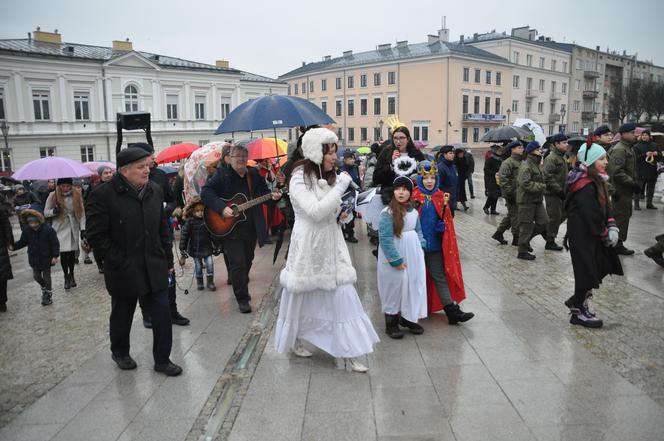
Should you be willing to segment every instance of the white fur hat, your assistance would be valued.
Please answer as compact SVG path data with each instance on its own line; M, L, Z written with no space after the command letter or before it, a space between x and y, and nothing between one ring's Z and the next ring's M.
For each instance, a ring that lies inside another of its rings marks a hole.
M326 128L312 128L305 133L302 139L302 148L303 156L315 163L321 165L323 158L323 151L322 144L334 144L338 143L338 138L334 132Z

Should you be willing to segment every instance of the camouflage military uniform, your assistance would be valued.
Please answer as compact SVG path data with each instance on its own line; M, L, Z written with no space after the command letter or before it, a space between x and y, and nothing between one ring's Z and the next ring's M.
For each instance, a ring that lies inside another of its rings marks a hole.
M543 175L540 169L541 156L532 154L528 154L526 160L521 163L518 174L517 183L517 195L519 230L518 253L527 253L529 250L529 245L532 238L537 235L544 233L547 227L548 217L543 204L543 196L546 186Z
M513 152L512 155L501 164L498 174L499 176L499 184L501 188L502 194L506 201L506 206L508 211L507 216L503 217L498 226L497 230L501 235L510 228L515 241L518 237L519 227L518 221L517 190L517 178L519 167L522 161L522 155Z
M619 228L619 238L622 242L626 240L629 226L629 220L632 214L632 197L637 185L635 171L635 156L631 145L622 139L618 144L611 148L608 154L609 158L608 170L609 176L609 188L611 192L613 212L617 227Z
M564 157L564 153L553 147L550 154L544 160L543 174L546 187L545 193L546 209L549 220L547 228L546 239L549 244L554 243L558 233L560 224L565 220L566 216L563 205L566 188L566 180L568 172L568 167Z

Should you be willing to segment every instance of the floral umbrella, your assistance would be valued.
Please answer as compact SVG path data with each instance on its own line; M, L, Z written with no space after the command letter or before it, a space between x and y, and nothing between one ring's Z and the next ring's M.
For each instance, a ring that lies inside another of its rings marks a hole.
M208 178L207 167L220 160L222 156L223 148L232 145L226 142L216 141L205 145L193 152L185 164L184 171L184 195L186 203L196 196L200 196L200 192Z

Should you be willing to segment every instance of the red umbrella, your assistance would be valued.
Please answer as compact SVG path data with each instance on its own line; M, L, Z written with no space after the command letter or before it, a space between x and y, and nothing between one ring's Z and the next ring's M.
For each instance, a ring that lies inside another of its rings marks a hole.
M283 156L286 156L287 146L287 142L280 140L275 140L275 138L260 138L247 144L247 148L249 154L248 158L254 160L258 160Z
M174 162L183 159L188 158L193 152L199 148L199 146L195 144L187 143L182 143L169 146L163 150L156 156L155 161L159 164Z

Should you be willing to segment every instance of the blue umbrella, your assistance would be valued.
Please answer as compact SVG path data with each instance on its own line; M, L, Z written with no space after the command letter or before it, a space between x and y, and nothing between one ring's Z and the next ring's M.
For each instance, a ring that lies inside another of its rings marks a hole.
M214 134L253 131L271 129L284 128L303 126L308 126L316 124L330 124L336 122L317 106L309 101L298 97L275 95L277 96L267 96L250 100L240 105L229 114L218 128Z

